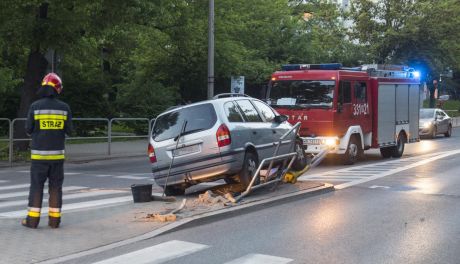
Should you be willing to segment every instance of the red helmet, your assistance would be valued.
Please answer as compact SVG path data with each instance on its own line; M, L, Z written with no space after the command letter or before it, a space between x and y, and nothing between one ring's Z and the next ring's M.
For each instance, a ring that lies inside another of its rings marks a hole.
M55 73L48 73L43 79L41 85L44 86L48 85L54 88L57 93L59 94L61 93L63 88L61 78Z

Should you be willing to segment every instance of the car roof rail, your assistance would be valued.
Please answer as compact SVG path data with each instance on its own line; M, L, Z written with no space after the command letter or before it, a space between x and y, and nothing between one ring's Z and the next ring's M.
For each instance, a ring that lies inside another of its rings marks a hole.
M223 93L216 95L212 98L215 99L230 97L252 97L250 96L245 94L235 93Z

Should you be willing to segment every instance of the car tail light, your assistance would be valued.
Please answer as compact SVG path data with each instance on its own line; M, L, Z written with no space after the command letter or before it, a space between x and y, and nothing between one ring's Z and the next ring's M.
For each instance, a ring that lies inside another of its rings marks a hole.
M228 128L225 124L222 124L218 129L216 133L217 142L219 147L223 147L231 144L231 139L230 132Z
M152 145L150 143L148 146L148 155L151 163L155 163L157 160L156 158L154 149Z

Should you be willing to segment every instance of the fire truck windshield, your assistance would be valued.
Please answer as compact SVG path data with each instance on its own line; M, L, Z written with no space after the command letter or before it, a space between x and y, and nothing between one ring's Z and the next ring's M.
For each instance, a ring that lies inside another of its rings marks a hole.
M282 81L277 81L273 82L269 91L267 102L273 106L283 106L295 108L298 107L327 108L332 108L334 88L335 86L335 81L327 80L284 80Z

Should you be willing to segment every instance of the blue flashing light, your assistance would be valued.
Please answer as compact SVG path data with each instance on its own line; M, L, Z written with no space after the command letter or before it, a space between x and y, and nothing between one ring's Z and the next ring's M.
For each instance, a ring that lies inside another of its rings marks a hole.
M413 77L418 79L418 77L419 79L421 75L419 71L414 71L413 73Z
M282 65L282 71L288 71L307 70L311 69L324 70L339 70L342 68L342 64L338 63L329 63L325 64L290 64Z

